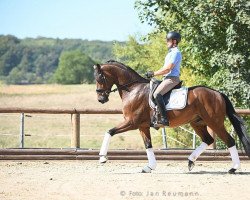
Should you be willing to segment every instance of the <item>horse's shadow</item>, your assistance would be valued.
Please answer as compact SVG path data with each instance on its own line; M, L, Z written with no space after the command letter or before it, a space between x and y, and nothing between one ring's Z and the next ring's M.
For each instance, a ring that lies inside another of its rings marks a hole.
M198 171L196 172L187 172L184 174L200 174L200 175L204 174L219 175L225 175L230 173L223 171L224 172L218 171ZM232 175L250 175L250 172L234 172L236 173Z
M227 172L223 171L224 172L218 171L199 171L195 172L182 172L184 173L180 172L179 173L175 172L158 172L148 173L151 174L167 174L172 175L170 174L182 175L180 174L187 175L228 175L226 174L230 175L232 175ZM114 172L114 174L144 174L146 173L136 172ZM231 174L234 175L250 175L250 172L236 172L235 174Z

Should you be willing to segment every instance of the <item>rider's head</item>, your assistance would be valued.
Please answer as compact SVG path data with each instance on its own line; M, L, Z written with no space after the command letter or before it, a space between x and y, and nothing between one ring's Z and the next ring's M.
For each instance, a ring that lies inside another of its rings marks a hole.
M169 32L166 36L166 40L168 48L172 48L178 46L178 44L181 40L181 36L178 32L173 31Z

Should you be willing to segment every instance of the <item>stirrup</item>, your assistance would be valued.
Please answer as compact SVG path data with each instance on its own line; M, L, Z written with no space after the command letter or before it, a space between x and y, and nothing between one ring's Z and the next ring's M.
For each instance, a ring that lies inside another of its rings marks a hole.
M169 126L169 122L167 120L166 123L160 123L163 121L155 121L153 124L154 127L157 128L162 128L166 126Z
M160 128L164 128L165 126L161 124L158 124L156 121L153 125L153 127L157 130Z
M167 119L161 118L161 122L160 120L161 123L159 123L165 126L169 126L169 121Z

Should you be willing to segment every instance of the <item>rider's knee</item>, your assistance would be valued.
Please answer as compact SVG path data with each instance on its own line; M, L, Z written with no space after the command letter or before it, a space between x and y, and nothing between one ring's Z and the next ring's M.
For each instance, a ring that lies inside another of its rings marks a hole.
M160 93L156 91L155 91L153 95L153 96L155 100Z
M155 91L153 95L154 97L155 100L159 94L160 96L161 94L162 93Z

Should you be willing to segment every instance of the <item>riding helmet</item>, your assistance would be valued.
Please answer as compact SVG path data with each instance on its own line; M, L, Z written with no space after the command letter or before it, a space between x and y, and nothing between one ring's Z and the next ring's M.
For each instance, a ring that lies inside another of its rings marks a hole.
M179 43L181 41L181 37L180 33L173 31L170 32L166 35L166 39L174 39Z

